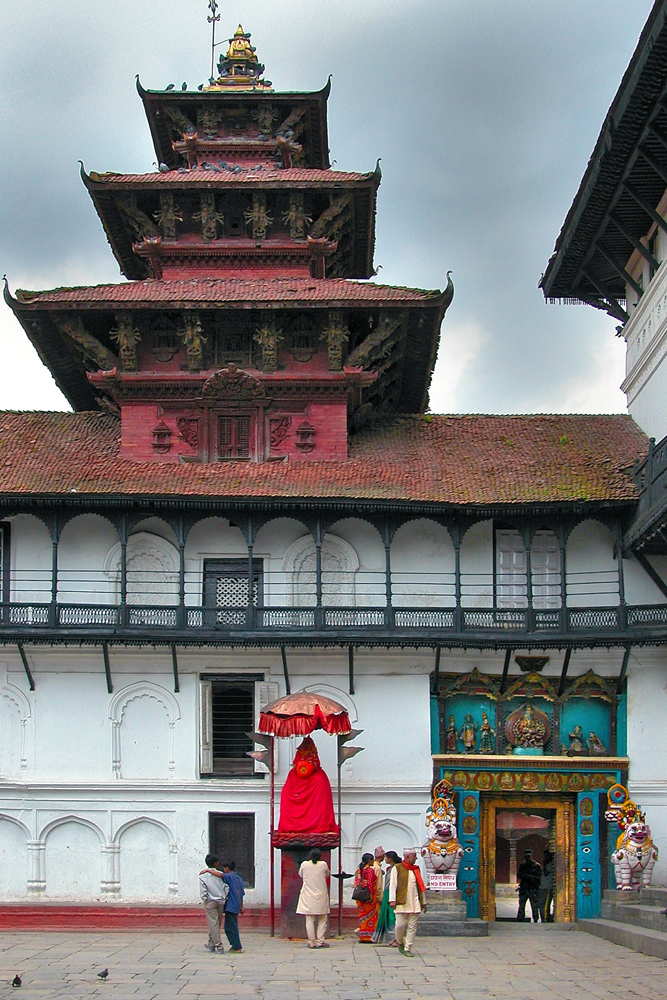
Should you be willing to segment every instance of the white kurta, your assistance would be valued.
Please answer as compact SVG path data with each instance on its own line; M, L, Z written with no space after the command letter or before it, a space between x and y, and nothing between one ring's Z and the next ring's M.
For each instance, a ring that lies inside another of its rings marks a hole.
M409 871L407 888L406 901L404 904L396 904L395 909L395 913L421 913L422 908L420 902L418 889L416 879L414 872ZM394 865L391 870L390 877L389 902L395 902L396 898L398 870L399 865Z
M319 861L314 864L311 860L306 860L300 865L299 874L303 881L303 885L299 895L296 912L305 915L321 915L330 913L330 904L328 888L326 880L330 873L328 866L325 861Z

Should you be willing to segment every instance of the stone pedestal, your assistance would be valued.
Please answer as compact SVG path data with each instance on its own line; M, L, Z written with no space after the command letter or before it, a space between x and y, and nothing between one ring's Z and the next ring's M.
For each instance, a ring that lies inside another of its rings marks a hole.
M307 937L304 916L297 914L296 909L302 884L299 874L299 869L303 861L307 860L311 849L317 846L321 851L321 859L331 868L331 848L337 846L337 835L321 835L318 841L318 834L305 835L298 840L288 835L275 834L274 846L279 848L281 853L281 881L280 934L281 938L303 938Z
M426 897L427 911L420 916L418 926L418 935L423 936L488 936L488 924L484 921L473 919L467 919L467 907L460 890L440 891L427 890Z

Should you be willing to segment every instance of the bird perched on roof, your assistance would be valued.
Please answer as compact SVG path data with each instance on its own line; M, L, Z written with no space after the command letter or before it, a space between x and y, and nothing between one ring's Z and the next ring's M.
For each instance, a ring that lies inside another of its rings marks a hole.
M97 974L98 978L99 978L104 981L108 978L109 972L108 968L106 968Z
M185 82L183 82L181 86L181 90L184 91L188 90L187 89L187 83Z
M12 987L16 988L20 988L22 984L22 980L19 974L18 975L17 973L12 981Z
M174 89L175 88L175 84L171 83L165 89L165 91L170 91Z
M170 172L170 168L169 167L166 163L162 162L160 162L158 167L159 171L159 172L163 173Z

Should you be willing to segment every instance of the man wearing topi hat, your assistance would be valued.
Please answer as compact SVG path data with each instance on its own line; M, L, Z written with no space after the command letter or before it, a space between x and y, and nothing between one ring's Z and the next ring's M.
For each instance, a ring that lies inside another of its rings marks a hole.
M396 912L396 938L399 952L407 957L413 957L412 947L416 933L419 914L427 909L425 902L425 887L417 861L417 848L410 847L403 850L403 862L393 866L391 870L389 889L389 904Z

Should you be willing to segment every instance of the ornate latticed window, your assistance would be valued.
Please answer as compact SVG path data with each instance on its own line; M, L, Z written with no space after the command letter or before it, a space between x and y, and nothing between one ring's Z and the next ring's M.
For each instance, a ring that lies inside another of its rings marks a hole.
M224 367L231 362L241 367L247 367L250 362L251 334L250 326L245 317L232 314L218 320L214 323L213 348L213 357L212 362L215 367Z
M245 625L245 610L248 604L248 561L241 559L229 560L204 560L204 604L206 608L216 609L215 620L216 624ZM253 560L252 597L252 605L256 607L263 605L263 567L262 560Z
M218 420L218 459L245 459L250 457L250 416L220 416Z

